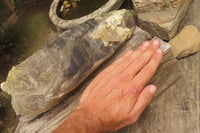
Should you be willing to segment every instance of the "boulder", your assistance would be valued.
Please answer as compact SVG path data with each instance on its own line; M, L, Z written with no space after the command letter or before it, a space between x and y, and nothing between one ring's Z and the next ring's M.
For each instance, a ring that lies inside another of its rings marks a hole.
M175 35L179 24L185 15L188 8L192 0L132 0L133 3L135 8L138 13L138 18L139 24L141 28L147 31L151 34L155 36L157 36L164 40L168 40L172 39L174 35Z
M169 44L172 46L174 53L175 57L180 58L187 56L191 54L195 53L200 50L200 31L197 29L198 28L192 25L187 25L189 26L185 26L180 33L171 40L170 40Z
M5 83L2 84L2 89L12 96L12 105L16 112L16 114L24 117L31 118L35 117L40 114L47 111L62 101L63 97L74 89L102 63L113 55L124 43L127 40L131 37L135 27L135 15L134 11L122 10L114 11L86 22L80 25L75 26L62 33L52 40L43 45L44 46L20 64L12 68L9 73Z

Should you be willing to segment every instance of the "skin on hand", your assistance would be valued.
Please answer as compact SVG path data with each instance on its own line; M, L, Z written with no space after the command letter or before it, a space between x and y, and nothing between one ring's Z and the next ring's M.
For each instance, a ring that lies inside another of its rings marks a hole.
M79 115L78 119L79 118L84 119L81 124L84 124L84 120L87 124L88 128L92 129L92 128L96 129L95 132L100 132L115 131L121 128L136 122L144 110L151 101L156 91L156 85L146 85L156 71L161 61L163 55L163 51L159 48L160 44L160 41L156 39L151 43L147 41L142 44L136 51L130 50L125 53L108 67L99 74L89 85L84 92L80 100L80 104L71 116L71 117L65 121L69 121ZM60 129L64 127L63 124Z

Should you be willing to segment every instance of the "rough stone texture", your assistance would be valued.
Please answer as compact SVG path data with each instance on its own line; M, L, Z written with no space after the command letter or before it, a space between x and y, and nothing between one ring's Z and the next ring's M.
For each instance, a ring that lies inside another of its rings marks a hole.
M193 0L191 4L190 5L185 17L184 18L181 22L178 29L178 32L180 32L183 28L184 27L187 25L195 25L200 31L200 10L199 6L200 8L200 4L199 0Z
M39 50L20 64L12 68L8 75L6 82L2 84L2 89L7 92L12 96L12 103L13 107L18 115L22 115L23 117L32 118L50 109L59 103L65 95L74 89L93 71L102 63L107 59L111 57L115 52L118 49L123 45L125 41L131 37L132 33L135 28L135 14L133 11L123 10L114 11L97 18L88 21L80 25L72 27L71 29L67 30L46 44Z
M187 56L191 54L193 54L200 50L200 33L198 29L196 29L198 28L192 25L187 25L189 26L185 26L180 33L171 40L170 40L169 44L172 46L174 53L175 57L180 58Z
M57 11L57 7L60 0L54 0L51 5L50 7L49 16L51 21L58 27L62 29L67 29L71 27L72 26L80 24L88 20L96 17L101 16L101 15L113 10L118 9L122 4L124 0L110 0L104 5L100 8L93 12L87 15L76 19L70 20L65 20L59 17L58 18Z
M136 28L132 38L118 51L114 55L111 59L106 62L89 77L78 87L78 89L69 96L60 104L51 110L43 114L32 120L28 119L21 118L18 126L16 130L16 133L28 133L26 132L35 133L50 133L58 127L70 114L77 106L79 104L79 100L81 95L85 88L92 80L99 73L110 64L117 58L130 48L135 49L143 42L148 39L149 39L150 35L146 32L137 27ZM159 96L169 87L177 81L177 80L180 76L180 70L178 67L177 60L173 57L173 52L169 44L167 44L162 41L161 47L164 51L164 56L160 66L158 70L153 78L150 83L155 83L158 87L158 89L156 95L153 100L153 104L154 102L155 101L159 101ZM135 131L136 129L132 130L124 130L126 133L126 131L131 133ZM138 129L142 127L137 125Z
M132 0L135 8L138 13L139 23L142 28L147 31L151 34L159 37L164 40L170 40L176 34L177 28L180 22L183 18L192 0Z

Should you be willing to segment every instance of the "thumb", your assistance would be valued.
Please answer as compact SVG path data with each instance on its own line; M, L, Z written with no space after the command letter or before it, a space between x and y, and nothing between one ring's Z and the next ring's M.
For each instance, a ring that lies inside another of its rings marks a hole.
M138 98L133 109L134 110L132 110L130 115L132 120L132 123L136 122L144 110L151 101L153 97L156 92L157 89L155 85L150 85L146 87L145 87L138 97Z

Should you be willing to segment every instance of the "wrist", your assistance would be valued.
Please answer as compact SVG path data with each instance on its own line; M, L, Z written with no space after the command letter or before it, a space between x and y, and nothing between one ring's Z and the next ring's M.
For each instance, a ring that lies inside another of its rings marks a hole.
M100 133L104 132L103 129L103 127L100 120L94 115L92 114L94 113L90 112L85 108L80 108L78 107L72 114L71 116L77 119L78 119L78 120L80 124L80 125L84 126L84 132L88 133L92 132L93 133Z

